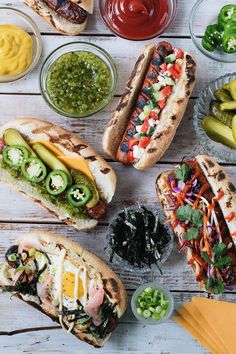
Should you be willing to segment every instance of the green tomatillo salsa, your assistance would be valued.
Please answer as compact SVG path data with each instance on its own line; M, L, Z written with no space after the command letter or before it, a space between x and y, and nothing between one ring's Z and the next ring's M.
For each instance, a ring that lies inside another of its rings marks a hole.
M83 116L97 110L106 101L109 94L112 83L111 74L109 69L105 62L96 55L90 52L84 51L77 51L64 54L51 65L48 72L46 86L48 95L55 106L62 111L71 114L79 115Z

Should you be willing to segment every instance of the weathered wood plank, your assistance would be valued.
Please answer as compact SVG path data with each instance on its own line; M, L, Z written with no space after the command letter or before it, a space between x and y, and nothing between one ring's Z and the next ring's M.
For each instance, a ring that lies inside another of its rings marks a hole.
M173 168L173 166L160 164L144 172L138 171L131 167L125 167L117 163L112 163L112 165L117 174L118 180L117 190L114 198L111 204L109 205L107 215L101 220L103 223L109 221L117 212L121 207L135 204L136 203L144 203L154 205L156 205L157 200L155 192L155 178L163 171ZM0 193L1 197L0 210L0 221L12 222L15 221L51 222L57 222L57 219L53 217L34 203L26 199L17 193L12 191L3 185L0 185ZM235 167L231 166L224 169L231 175L235 184L236 181L236 174ZM145 183L143 183L143 176L145 176ZM180 156L181 159L184 156Z
M183 21L183 18L188 18L192 7L195 1L193 0L189 0L187 6L184 6L186 0L178 0L178 11L175 20L165 33L166 35L177 36L185 36L189 35L188 25L188 21ZM5 0L0 0L0 6L10 6L22 11L26 13L36 22L39 27L40 31L44 33L55 34L59 33L53 27L49 25L39 16L24 4L16 0L7 1ZM89 19L87 27L84 33L93 35L101 34L112 35L109 29L104 25L99 12L99 0L94 0L94 13Z
M65 128L78 134L82 138L86 139L87 142L92 144L101 155L105 157L102 149L101 142L104 129L118 103L119 98L114 98L110 104L101 112L86 119L66 119L55 113L48 107L40 96L23 95L24 97L16 95L0 95L0 107L8 107L0 113L0 124L3 124L14 118L27 117L35 117L47 120L55 123ZM192 156L204 151L199 145L194 131L193 120L193 108L195 100L191 99L188 105L183 121L178 129L177 134L173 142L161 161L164 162L180 161L183 156Z
M53 321L39 312L15 298L10 299L9 295L5 294L0 296L1 315L0 332L0 350L5 354L11 354L16 352L37 353L46 352L47 354L52 353L63 353L65 352L76 353L80 350L90 354L96 353L95 349L67 334L63 330L54 328L50 330L44 327L58 327ZM189 354L189 353L200 354L208 352L202 347L186 332L173 321L169 320L165 323L159 326L145 326L138 322L134 317L129 306L125 316L119 321L119 325L106 345L100 352L104 354L117 354L121 352L127 354L131 352L138 354L151 353L155 354L162 353ZM203 294L178 293L174 293L175 305L176 309L183 303L190 301L192 296L203 296ZM224 295L224 300L236 302L234 295ZM20 331L15 334L14 331Z
M100 46L109 52L114 59L118 69L119 77L116 93L118 95L122 94L124 90L125 84L132 70L139 53L143 50L144 45L151 41L143 42L129 42L116 37L85 37L81 36L80 41L88 41ZM191 52L195 56L199 66L199 75L196 87L193 93L194 98L203 90L207 83L215 79L219 76L235 70L235 64L229 64L226 65L209 59L199 52L195 47L190 38L174 38L168 40L175 46L180 47ZM43 62L52 50L56 49L58 46L75 41L78 39L54 35L52 41L52 36L43 36L43 53L35 70L29 75L21 80L8 84L0 84L0 93L39 93L39 73Z
M0 263L4 261L4 255L9 246L13 245L16 238L25 233L37 231L46 232L54 232L65 236L72 240L81 243L81 245L106 261L113 270L119 274L127 289L134 289L143 282L153 281L154 279L158 279L158 282L165 284L169 289L179 291L199 291L199 287L192 272L190 267L186 263L186 259L184 253L179 253L177 240L175 240L174 248L170 257L166 263L162 267L163 275L160 274L159 271L146 274L140 271L131 272L126 270L122 264L109 263L109 255L108 252L104 250L107 244L106 236L108 229L106 225L100 225L95 229L89 233L83 232L79 232L65 225L45 225L6 223L8 224L0 224L0 237L1 241L0 250Z
M32 307L26 304L22 301L5 293L1 293L0 296L1 320L0 325L0 346L3 333L8 334L8 333L14 335L15 331L31 330L34 328L39 330L48 327L60 327L57 323L53 322L50 318L46 316ZM172 292L174 298L175 304L175 308L179 307L184 303L189 302L193 296L205 297L206 295L204 293L176 292ZM129 305L125 314L119 321L119 325L131 324L140 325L140 324L133 315L131 309L130 304L131 298L133 291L128 291L129 301ZM222 298L222 300L233 302L235 302L235 294L225 294ZM169 323L173 321L168 321Z

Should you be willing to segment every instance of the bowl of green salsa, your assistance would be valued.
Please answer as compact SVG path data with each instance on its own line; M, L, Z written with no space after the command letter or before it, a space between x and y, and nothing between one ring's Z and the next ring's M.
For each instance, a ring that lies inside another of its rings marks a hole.
M42 96L52 109L61 115L72 118L80 118L89 116L96 113L105 107L109 102L113 96L115 91L117 80L117 72L115 64L113 60L109 54L101 48L93 44L84 42L74 42L59 47L50 54L45 61L42 67L40 75L40 87Z

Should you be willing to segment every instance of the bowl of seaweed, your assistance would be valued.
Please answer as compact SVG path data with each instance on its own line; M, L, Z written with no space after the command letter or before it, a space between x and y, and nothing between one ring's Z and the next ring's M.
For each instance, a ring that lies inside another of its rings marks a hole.
M161 267L170 255L173 247L174 239L173 233L169 225L164 223L165 218L161 209L157 207L155 208L145 205L136 205L120 210L113 220L111 221L107 235L107 243L106 250L110 262L116 265L122 265L123 269L132 272L151 272L159 270L162 274Z

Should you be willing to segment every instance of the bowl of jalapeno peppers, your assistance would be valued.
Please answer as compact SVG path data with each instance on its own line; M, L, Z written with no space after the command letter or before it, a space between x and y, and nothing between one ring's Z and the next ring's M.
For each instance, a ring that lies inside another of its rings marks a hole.
M236 62L236 3L231 0L198 0L195 4L191 12L189 26L192 40L197 48L205 55L217 61L231 63Z
M200 143L209 154L227 162L236 162L236 73L232 73L221 77L210 83L200 95L194 107L194 123L196 134L200 141Z

